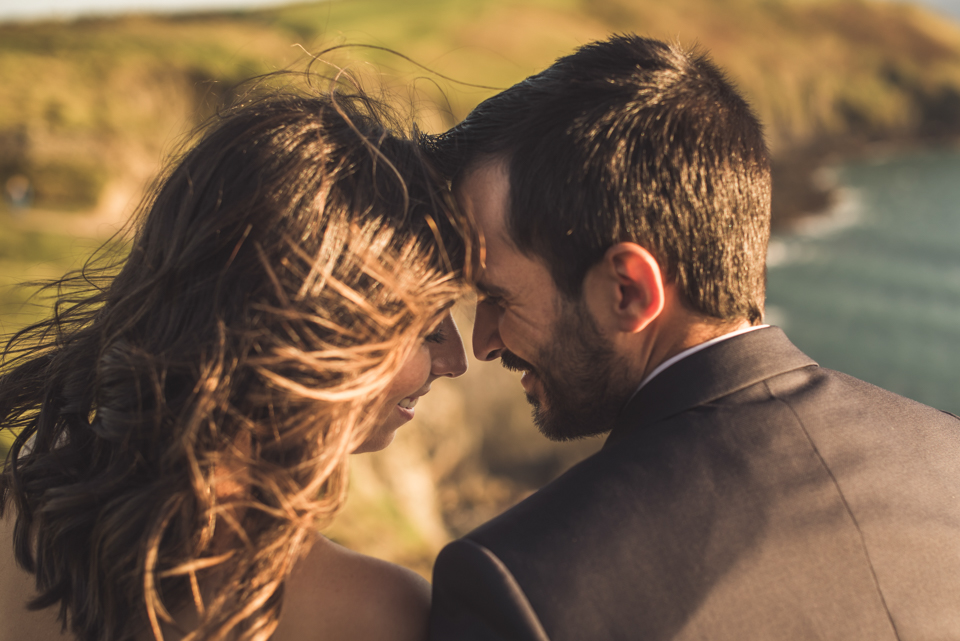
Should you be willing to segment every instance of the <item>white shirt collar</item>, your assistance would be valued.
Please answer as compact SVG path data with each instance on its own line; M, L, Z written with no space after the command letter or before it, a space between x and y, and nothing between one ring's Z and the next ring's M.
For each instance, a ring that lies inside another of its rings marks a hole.
M669 367L689 356L710 346L733 337L756 330L769 327L766 323L762 325L752 326L734 331L720 336L696 345L681 352L666 360L659 365L648 375L643 379L628 401L628 404L637 393L655 377Z

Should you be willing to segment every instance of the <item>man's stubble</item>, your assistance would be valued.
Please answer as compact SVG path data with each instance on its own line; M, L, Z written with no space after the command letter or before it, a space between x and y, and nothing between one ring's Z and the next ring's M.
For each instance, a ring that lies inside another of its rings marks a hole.
M611 429L615 420L634 391L633 386L626 378L624 361L601 334L594 321L581 302L564 302L552 332L550 343L539 352L536 367L508 352L501 354L502 365L513 370L531 370L540 381L543 400L528 392L527 399L531 404L534 423L543 435L553 441L567 441L604 433Z

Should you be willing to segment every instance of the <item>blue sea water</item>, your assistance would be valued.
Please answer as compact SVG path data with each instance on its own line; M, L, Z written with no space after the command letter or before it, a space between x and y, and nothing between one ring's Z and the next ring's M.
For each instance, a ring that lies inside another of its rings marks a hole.
M836 369L933 406L960 415L960 151L936 151L862 161L834 169L826 177L840 184L840 201L830 214L806 220L794 232L773 237L769 254L767 321L782 326L794 343L823 366Z

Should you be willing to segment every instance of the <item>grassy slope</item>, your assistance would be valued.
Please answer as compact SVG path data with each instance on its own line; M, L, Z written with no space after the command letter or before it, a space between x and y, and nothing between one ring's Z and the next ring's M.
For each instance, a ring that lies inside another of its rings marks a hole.
M387 47L415 59L436 73L422 71L393 54L358 47L332 57L367 76L373 75L399 89L404 102L410 103L409 86L415 87L418 116L427 130L443 130L496 88L508 86L583 43L617 32L629 31L704 47L744 90L764 120L773 149L781 156L824 140L956 135L960 126L960 28L916 7L854 0L552 0L333 0L265 11L172 18L135 18L0 26L0 184L13 173L27 173L37 184L37 206L64 209L92 206L106 187L119 181L138 185L150 178L173 141L206 114L235 81L280 68L303 68L309 59L305 51L317 52L332 44L357 43Z
M26 126L40 150L82 139L141 144L156 152L181 130L185 119L198 115L198 100L214 80L222 86L255 73L288 66L306 59L295 43L313 52L341 42L380 45L404 53L437 72L465 82L501 87L514 83L578 45L614 32L629 31L703 46L726 68L755 104L777 148L823 133L836 134L855 129L886 133L932 125L937 111L960 93L960 30L915 7L858 1L773 0L676 0L670 4L651 0L413 0L399 4L390 0L333 1L265 11L184 18L134 18L0 27L0 130ZM456 120L491 91L466 88L441 81ZM386 53L356 49L351 55L377 63L404 80L411 78L411 66ZM418 85L430 94L426 80Z
M109 194L116 185L139 186L156 172L161 158L234 82L254 74L307 64L304 49L315 52L334 44L357 43L387 47L408 55L436 73L424 72L394 54L359 47L325 57L347 64L371 83L378 79L393 87L404 102L415 104L426 129L439 130L455 122L497 87L505 87L542 68L574 47L614 32L630 31L705 47L748 95L766 124L775 154L784 159L803 149L834 141L955 134L960 128L960 29L916 8L851 0L521 0L336 0L256 12L173 18L143 17L0 27L0 189L10 173L27 173L38 181L37 208L15 217L0 203L0 330L9 330L32 317L9 314L29 292L2 289L5 281L57 277L97 240L76 240L75 236L98 236L95 226L68 227L64 212L77 204L52 192L40 194L43 176L70 174L87 187ZM435 549L451 534L468 529L578 457L580 450L548 446L533 431L515 381L495 368L473 367L461 387L441 385L423 402L417 424L402 432L399 444L356 464L356 490L333 532L345 543L428 571ZM92 211L102 215L106 195ZM90 215L89 205L74 218Z
M484 85L506 86L543 67L575 46L617 32L628 31L705 47L745 91L766 123L775 149L809 141L813 136L867 132L876 135L918 131L941 124L939 118L959 115L951 101L960 96L960 29L916 7L853 1L784 0L676 0L668 4L651 0L585 0L456 2L436 0L393 4L375 0L357 0L258 13L261 24L298 30L309 42L336 37L351 42L375 43L402 51L447 76ZM462 93L453 87L454 116L459 119L485 92Z

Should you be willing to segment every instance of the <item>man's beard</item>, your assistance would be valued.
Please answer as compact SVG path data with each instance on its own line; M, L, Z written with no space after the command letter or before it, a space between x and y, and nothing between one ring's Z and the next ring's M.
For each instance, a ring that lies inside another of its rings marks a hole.
M634 391L627 381L625 364L601 334L587 311L578 303L565 303L552 331L552 341L538 354L536 367L506 350L501 355L502 363L507 369L530 372L538 378L543 400L528 392L527 397L533 408L533 420L542 434L553 441L566 441L604 433L611 429L616 418Z

